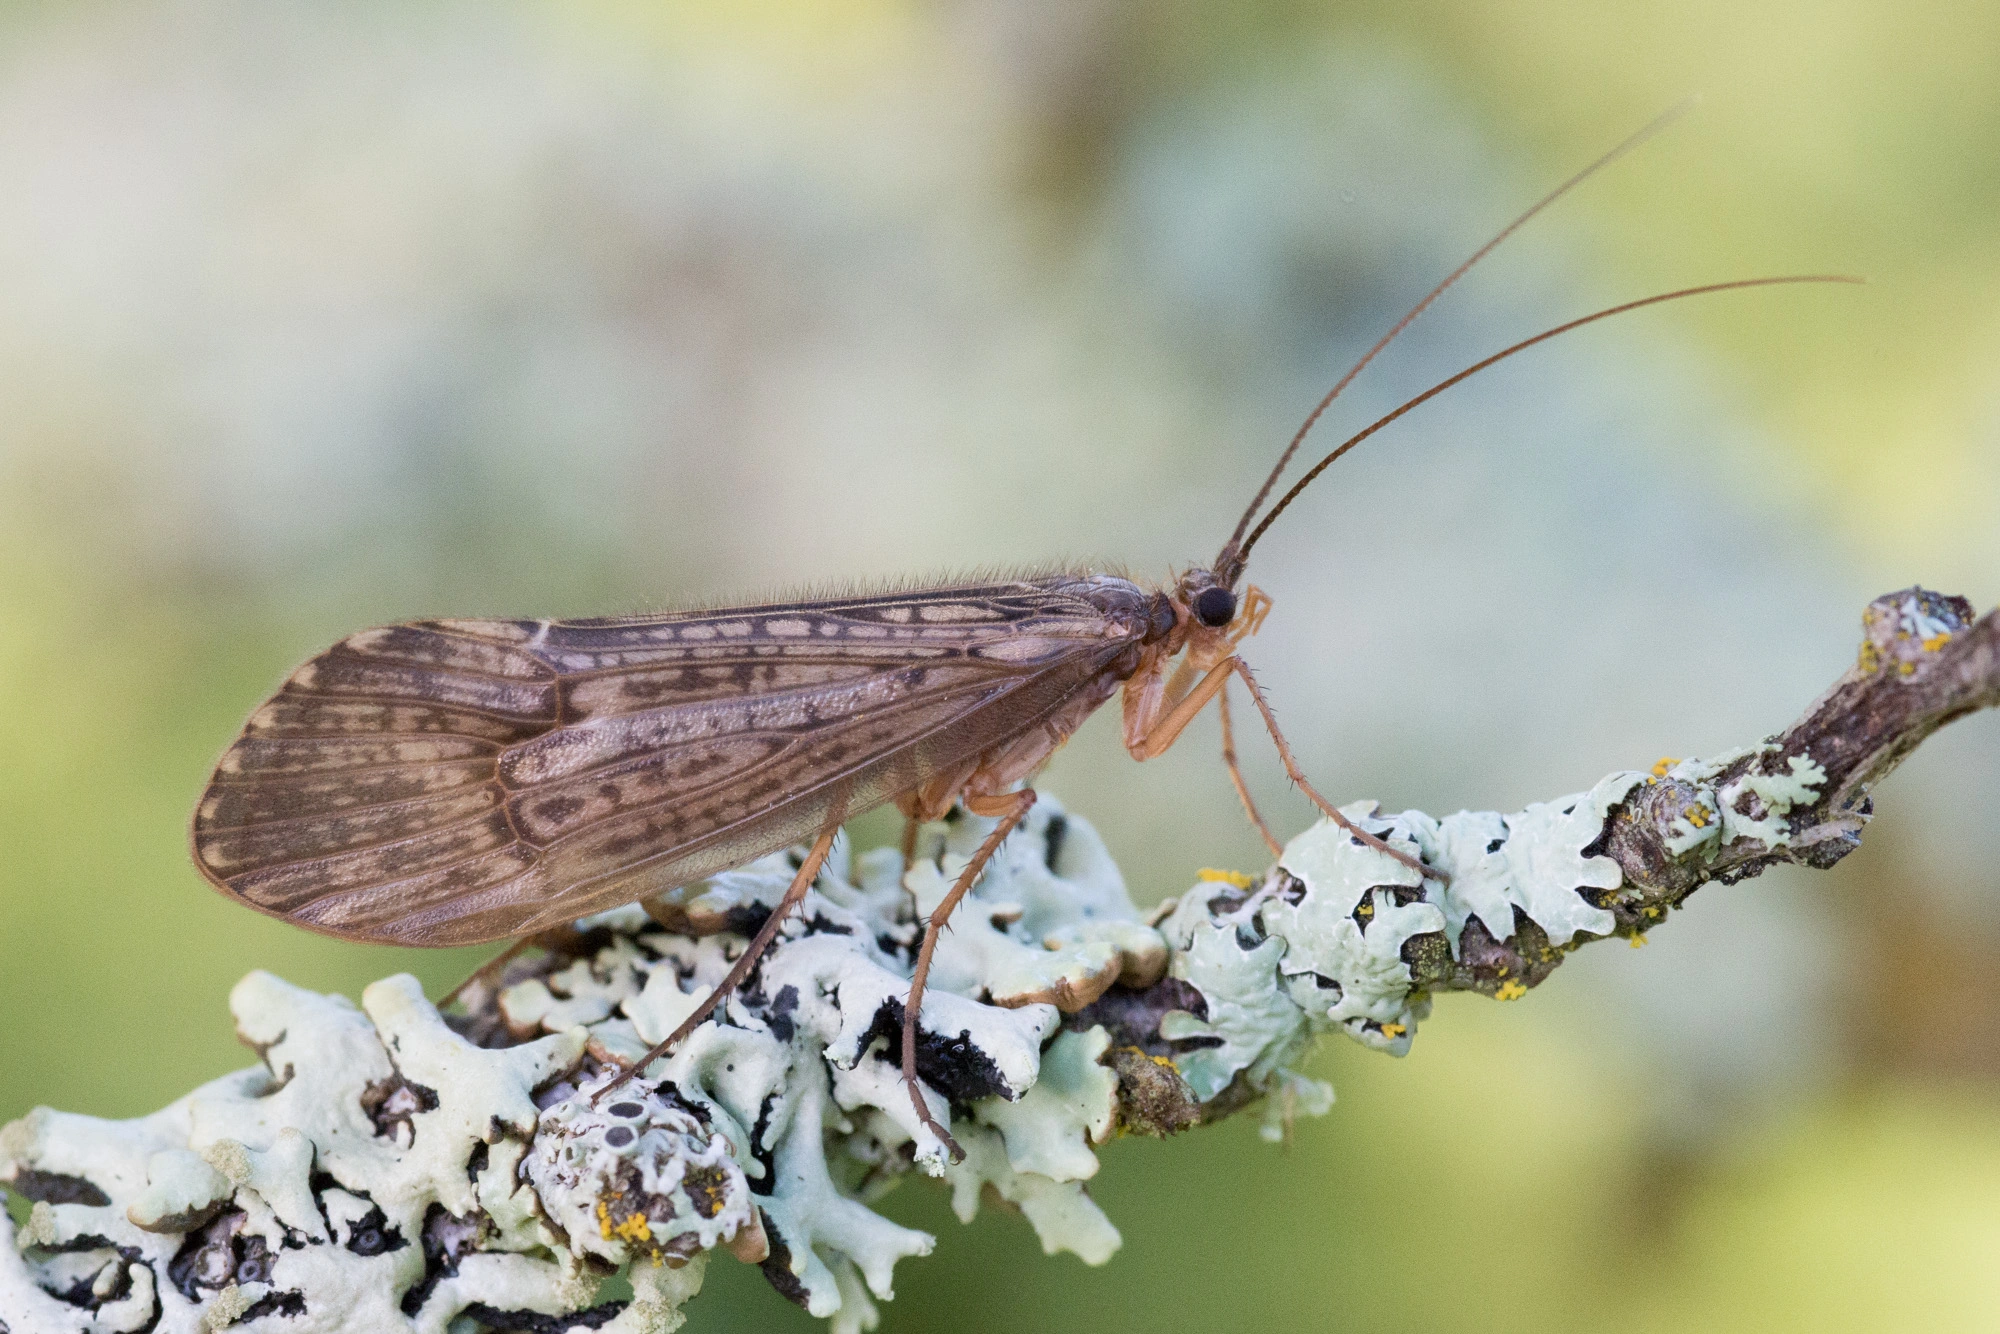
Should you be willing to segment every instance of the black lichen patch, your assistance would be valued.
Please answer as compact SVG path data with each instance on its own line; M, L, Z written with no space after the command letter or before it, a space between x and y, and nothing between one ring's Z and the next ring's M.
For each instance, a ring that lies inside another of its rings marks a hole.
M91 1207L104 1207L111 1201L104 1191L84 1177L21 1167L7 1184L11 1190L32 1201L54 1204L79 1204Z
M791 1252L785 1239L768 1214L762 1213L762 1223L769 1245L769 1255L759 1266L770 1285L782 1296L802 1309L808 1306L810 1295L798 1276L791 1269Z
M246 1323L267 1316L299 1317L307 1314L307 1307L303 1293L295 1290L269 1293L250 1305L239 1318L239 1322Z
M94 1291L96 1274L83 1276L66 1288L52 1288L44 1286L43 1291L57 1300L69 1305L85 1309L95 1309L97 1302Z
M397 1138L406 1143L414 1139L414 1116L433 1110L439 1105L435 1090L408 1080L399 1072L389 1077L370 1084L361 1095L361 1106L375 1128L376 1135L385 1138ZM398 1137L398 1127L402 1127L407 1139Z
M470 1303L461 1314L500 1334L567 1334L571 1331L601 1329L625 1309L627 1303L615 1300L587 1310L564 1315L553 1315L527 1310L502 1311L482 1303Z
M111 1247L107 1239L93 1238L101 1244L82 1249L106 1251L106 1257L95 1270L82 1276L65 1289L42 1287L51 1296L69 1305L94 1312L107 1304L122 1300L131 1294L130 1265L136 1263L152 1269L135 1247ZM80 1249L72 1245L62 1248L67 1251Z
M796 1026L793 1018L799 1005L800 995L796 986L788 984L781 989L765 1011L765 1019L773 1035L781 1042L790 1042L795 1034Z
M461 1257L473 1251L490 1229L490 1220L484 1212L476 1209L468 1216L454 1216L440 1204L433 1203L427 1210L420 1238L425 1260L423 1277L405 1293L400 1304L404 1314L414 1316L419 1312L439 1282L445 1277L456 1275Z
M774 1092L766 1096L759 1109L758 1117L750 1135L750 1155L763 1169L763 1176L749 1180L749 1188L754 1194L768 1195L774 1192L777 1181L775 1166L775 1146L766 1142L770 1121L778 1102L777 1094Z
M1169 1046L1158 1034L1163 1015L1176 1010L1188 1012L1205 1021L1208 1017L1208 1003L1200 990L1185 980L1167 977L1151 986L1137 990L1115 985L1090 1005L1064 1017L1064 1028L1083 1031L1102 1024L1107 1030L1114 1046L1136 1047L1152 1055L1167 1054Z
M1225 1045L1225 1039L1218 1035L1193 1035L1188 1037L1172 1040L1166 1043L1168 1050L1176 1054L1184 1053L1207 1048L1218 1048Z
M774 909L757 902L733 905L723 916L723 930L748 938L754 937L763 927Z
M1066 815L1057 812L1049 818L1044 831L1044 865L1051 874L1060 874L1059 861L1066 842L1070 824Z
M1001 1077L996 1063L973 1042L969 1030L963 1030L954 1037L919 1027L917 1038L916 1063L919 1078L946 1096L954 1105L968 1105L978 1099L993 1096L1010 1098L1014 1095ZM898 999L885 998L859 1045L864 1051L879 1037L888 1039L888 1048L880 1058L900 1065L904 1005Z

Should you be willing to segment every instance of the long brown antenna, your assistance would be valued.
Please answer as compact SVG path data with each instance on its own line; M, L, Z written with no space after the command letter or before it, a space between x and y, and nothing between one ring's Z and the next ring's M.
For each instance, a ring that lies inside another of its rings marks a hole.
M1551 191L1507 225L1442 280L1417 303L1354 364L1308 414L1238 522L1215 562L1214 569L1225 586L1233 586L1248 546L1238 547L1249 525L1320 416L1368 364L1416 320L1441 295L1512 234L1581 182L1660 132L1689 109L1697 99L1689 98L1651 121Z
M1616 305L1569 321L1504 348L1427 389L1344 441L1316 464L1286 492L1256 526L1237 554L1238 561L1247 560L1248 554L1276 518L1329 465L1350 449L1414 408L1481 371L1524 350L1591 323L1640 308L1698 295L1739 289L1786 284L1819 283L1861 284L1864 279L1846 275L1791 275L1732 281L1686 288Z

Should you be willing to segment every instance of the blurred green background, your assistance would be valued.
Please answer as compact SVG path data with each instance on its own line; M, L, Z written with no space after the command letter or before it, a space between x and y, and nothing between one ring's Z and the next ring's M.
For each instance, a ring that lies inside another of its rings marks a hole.
M1106 560L1149 579L1212 553L1304 408L1422 290L1544 189L1689 92L1706 100L1670 134L1590 183L1441 302L1333 415L1347 427L1517 335L1661 287L1794 270L1865 273L1869 288L1739 293L1643 314L1544 348L1446 396L1343 462L1260 548L1250 574L1278 603L1250 653L1323 789L1434 810L1519 807L1665 755L1708 753L1779 729L1849 662L1866 600L1915 581L1994 604L2000 567L2000 6L1968 2L1365 4L1168 0L829 0L776 4L138 2L7 6L0 33L0 1120L36 1105L133 1116L239 1064L223 996L251 966L345 993L399 968L445 987L479 954L383 951L315 938L225 904L188 865L184 821L217 753L288 668L352 628L434 614L594 614L1059 556ZM1112 1144L1093 1189L1127 1239L1106 1268L1042 1256L1019 1218L958 1226L931 1185L908 1182L891 1211L940 1235L938 1256L904 1266L886 1329L1993 1329L2000 1193L2000 719L1984 715L1936 737L1884 789L1867 844L1837 869L1706 890L1641 952L1598 946L1516 1006L1449 997L1401 1063L1342 1045L1317 1057L1342 1101L1278 1150L1235 1122L1172 1142ZM1143 902L1178 891L1198 865L1259 865L1203 723L1162 762L1131 765L1107 710L1042 783L1104 829ZM718 1261L692 1330L808 1328L749 1268ZM1308 819L1266 750L1248 745L1252 785L1289 831Z

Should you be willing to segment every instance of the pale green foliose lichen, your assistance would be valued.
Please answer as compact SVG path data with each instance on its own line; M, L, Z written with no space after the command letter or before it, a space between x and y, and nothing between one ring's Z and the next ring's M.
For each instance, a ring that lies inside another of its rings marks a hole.
M1450 877L1426 875L1324 821L1296 837L1262 879L1209 873L1147 924L1095 831L1045 797L960 907L939 949L920 1023L920 1091L966 1152L957 1164L916 1116L900 1074L900 1016L922 923L992 824L971 817L928 829L908 870L895 848L834 855L749 982L666 1058L603 1099L608 1054L632 1060L678 1026L729 968L793 876L794 860L780 853L654 901L590 918L572 956L527 968L475 1019L448 1024L407 975L374 983L356 1005L252 972L230 994L238 1030L264 1062L206 1085L152 1116L118 1123L41 1109L0 1131L0 1182L34 1203L19 1227L0 1213L0 1319L13 1331L471 1332L496 1320L632 1334L675 1330L716 1249L760 1266L775 1288L843 1333L874 1328L899 1261L929 1253L935 1239L884 1218L869 1206L913 1169L942 1179L968 1221L987 1189L1019 1209L1045 1246L1100 1264L1118 1248L1119 1233L1086 1192L1101 1144L1127 1126L1157 1134L1264 1098L1267 1135L1331 1107L1333 1089L1293 1070L1317 1034L1331 1030L1400 1056L1431 1008L1405 958L1420 937L1447 941L1454 958L1474 920L1496 941L1532 920L1556 946L1613 929L1614 917L1585 895L1620 885L1617 863L1591 852L1609 811L1648 776L1627 771L1578 794L1516 813L1379 814L1371 802L1345 808L1358 825ZM1688 761L1671 771L1707 794L1709 840L1783 839L1785 815L1825 780L1810 762L1710 789L1722 762ZM1138 1038L1116 997L1160 998ZM634 1293L623 1306L599 1301L605 1277L624 1268Z
M644 1078L592 1101L611 1073L589 1050L635 1057L677 1025L721 977L793 876L793 862L778 854L679 893L657 915L703 924L708 934L669 932L636 907L593 918L589 948L503 990L479 1044L454 1029L406 975L369 986L359 1006L252 972L229 997L238 1032L264 1063L208 1084L152 1116L118 1123L42 1109L0 1131L0 1182L34 1203L23 1227L0 1217L0 1325L41 1334L126 1330L465 1334L505 1315L555 1330L569 1314L609 1334L672 1331L716 1248L761 1266L778 1289L843 1332L874 1328L898 1261L930 1252L934 1238L879 1216L868 1204L913 1167L944 1178L960 1216L970 1219L987 1187L1020 1209L1045 1245L1101 1264L1120 1244L1117 1231L1083 1189L1117 1123L1106 1030L1063 1017L1121 979L1144 986L1165 973L1167 944L1133 907L1117 869L1093 829L1046 798L965 903L939 953L922 1019L924 1095L967 1151L955 1166L915 1116L898 1070L899 1025L919 924L990 825L972 819L933 829L907 878L894 849L834 857L747 987ZM634 1295L623 1307L599 1303L604 1276L627 1268Z
M1788 755L1783 772L1765 773L1766 757L1779 754L1779 747L1769 744L1733 750L1711 758L1680 761L1665 769L1661 776L1693 787L1693 796L1671 827L1668 850L1680 856L1699 847L1710 860L1743 841L1758 843L1764 851L1774 851L1789 845L1795 835L1788 818L1793 808L1812 804L1828 778L1824 768L1808 755ZM1746 759L1752 761L1742 773L1718 785L1717 780L1725 770Z

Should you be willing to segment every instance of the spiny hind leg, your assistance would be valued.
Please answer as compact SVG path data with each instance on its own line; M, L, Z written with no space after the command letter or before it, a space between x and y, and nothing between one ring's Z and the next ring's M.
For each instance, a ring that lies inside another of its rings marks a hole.
M626 1065L618 1076L591 1096L593 1104L666 1054L688 1036L748 977L787 919L810 890L830 850L838 825L829 824L812 846L783 897L733 967L700 1005L670 1034L637 1061Z
M955 907L976 882L1005 839L1027 814L1037 800L1034 790L1025 790L988 797L966 796L961 803L974 814L999 818L996 827L985 837L940 904L929 917L905 1005L901 1055L903 1077L919 1121L936 1135L955 1162L963 1160L963 1150L933 1115L921 1092L916 1062L919 1021L928 976L937 942Z
M1450 877L1446 872L1429 866L1358 826L1323 797L1304 775L1278 725L1260 687L1241 658L1233 656L1218 666L1217 671L1232 671L1244 680L1289 777L1326 816L1356 838L1427 877L1449 882Z

